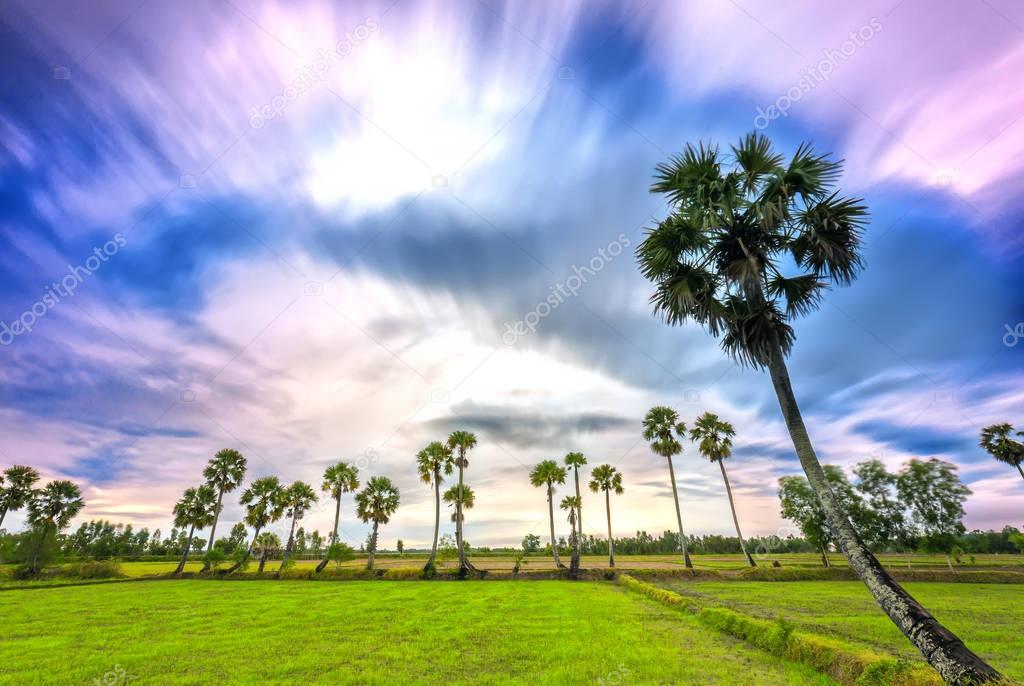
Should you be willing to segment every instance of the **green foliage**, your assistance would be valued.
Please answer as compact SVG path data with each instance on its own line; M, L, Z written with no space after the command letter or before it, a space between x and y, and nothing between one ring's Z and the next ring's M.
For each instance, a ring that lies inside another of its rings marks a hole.
M232 565L235 569L235 573L243 573L249 569L252 559L247 548L243 545L236 548L231 555Z
M686 436L686 425L679 420L678 413L670 408L662 406L656 406L649 410L643 421L643 438L651 443L652 450L655 454L668 458L680 454L683 450L682 445L678 439Z
M522 541L522 549L526 554L539 552L541 548L541 540L538 535L530 533L525 536Z
M214 547L205 553L202 559L205 564L211 569L215 570L227 560L228 558L224 551L216 547Z
M338 542L330 546L327 553L327 559L334 563L339 569L343 563L355 559L356 555L355 551L347 544L343 542Z
M81 579L99 579L122 578L126 576L123 571L120 563L113 560L91 561L67 564L61 567L59 572L60 576Z
M398 489L389 478L381 476L371 477L367 483L366 487L356 495L357 515L364 523L375 522L382 524L386 524L397 509L400 503L400 494Z

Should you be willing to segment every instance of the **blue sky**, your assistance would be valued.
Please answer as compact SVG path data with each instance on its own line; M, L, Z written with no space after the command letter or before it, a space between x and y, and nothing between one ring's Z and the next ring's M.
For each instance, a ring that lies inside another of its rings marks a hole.
M168 529L172 503L219 447L237 447L250 459L250 473L317 482L325 464L344 458L398 482L404 503L385 536L415 545L430 536L431 492L414 478L413 454L426 443L464 427L480 437L468 474L479 501L466 526L473 543L509 543L545 528L544 494L527 483L529 465L576 450L622 468L628 486L615 511L617 533L670 528L673 518L666 468L640 441L639 420L652 404L671 404L687 419L712 409L738 426L738 449L729 467L745 531L779 532L775 480L799 470L766 374L737 368L699 328L668 328L653 317L631 251L665 206L647 191L654 165L699 139L727 145L758 126L788 153L804 139L848 161L841 186L871 206L864 275L800 323L790 370L821 458L845 466L876 456L895 468L913 456L954 461L974 492L967 505L968 527L1021 526L1024 483L975 446L980 426L1024 415L1024 345L1008 345L1024 316L1019 176L1024 150L1024 10L1010 3L871 2L828 11L813 3L573 3L423 2L347 3L202 1L188 8L155 0L98 4L10 2L0 11L0 312L4 384L0 384L0 464L26 463L82 483L88 506L82 515ZM690 448L678 467L686 524L695 533L730 531L721 477ZM540 306L559 285L576 284L553 308ZM535 328L511 342L506 331L522 320ZM332 514L326 507L306 525L325 530ZM346 538L365 537L347 508Z

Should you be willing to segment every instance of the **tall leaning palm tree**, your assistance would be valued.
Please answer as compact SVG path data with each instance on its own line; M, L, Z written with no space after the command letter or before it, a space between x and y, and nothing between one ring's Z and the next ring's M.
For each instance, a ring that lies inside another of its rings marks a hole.
M291 519L290 528L281 566L281 570L285 569L294 547L295 539L295 529L298 521L302 519L306 513L318 499L315 491L310 485L302 481L295 481L281 493L280 503L284 508L284 514Z
M262 530L282 517L284 513L285 506L283 502L283 496L284 490L278 477L274 476L258 478L244 490L240 498L240 502L247 510L243 521L254 529L253 538L249 545L245 560L249 559L258 545L258 541ZM234 572L242 566L243 562L237 562L229 569L228 573ZM260 572L265 564L265 559L261 557Z
M329 539L329 546L338 543L341 502L342 495L349 492L353 492L359 487L358 470L356 466L344 462L340 462L328 467L325 471L321 487L323 491L328 493L335 501L336 506L335 510L334 523ZM329 555L325 555L324 559L317 565L316 572L320 574L329 562Z
M368 548L367 570L373 570L379 534L379 525L388 523L400 504L400 493L398 489L389 478L380 476L370 478L364 489L356 495L357 515L364 523L374 522Z
M30 564L33 572L39 572L39 555L47 538L51 533L55 535L68 526L70 522L85 506L80 490L72 481L59 480L48 483L43 489L32 491L28 504L28 523L41 530Z
M609 567L615 567L612 528L610 510L610 492L620 495L624 492L622 484L622 475L617 469L607 463L594 468L589 485L590 490L595 493L603 491L606 497L606 509L608 533L609 557Z
M580 498L577 496L564 496L560 504L560 509L565 510L569 512L568 519L570 526L570 536L569 543L571 551L570 573L574 579L578 573L580 565L579 542L580 533L578 529L578 512L580 508Z
M757 567L755 562L747 549L739 525L730 484L725 467L724 461L732 455L732 439L735 435L735 430L730 423L719 419L715 414L705 411L695 422L690 431L690 440L698 443L698 450L700 454L710 461L719 465L722 475L737 535L739 539L741 550L751 567Z
M1011 438L1016 430L1008 423L986 426L981 432L979 445L997 460L1016 467L1024 479L1024 442ZM1024 436L1024 432L1016 432L1016 436Z
M657 406L650 409L643 421L643 438L649 442L654 453L667 459L679 534L679 541L685 567L692 568L692 564L688 551L679 501L672 457L684 451L678 438L686 436L686 425L680 421L677 413L669 407Z
M20 509L28 503L31 497L34 484L39 480L39 473L31 467L18 465L13 465L5 470L0 477L0 529L8 511L15 511Z
M557 543L555 537L553 503L555 484L564 484L567 474L566 470L560 466L553 460L544 460L534 467L530 474L531 484L536 487L546 486L546 490L549 512L550 536L552 553L556 568L564 568L559 557Z
M477 440L475 434L467 431L454 431L449 437L447 443L448 448L456 454L455 464L458 468L458 483L461 489L464 481L464 469L468 467L467 452L476 446ZM472 565L468 562L463 541L463 525L464 517L461 511L461 505L457 505L456 538L456 544L458 548L459 570L460 576L467 571L473 569Z
M182 497L175 505L173 509L175 527L183 528L188 527L189 531L182 557L174 573L176 575L181 574L187 561L196 529L201 529L212 524L215 518L217 502L217 494L213 487L207 484L198 487L186 489Z
M207 553L212 549L215 539L216 529L222 507L224 494L232 491L242 483L246 471L247 461L240 452L234 449L222 449L217 452L204 469L203 475L207 483L217 491L217 503L207 547ZM204 565L204 570L209 567L208 563Z
M587 460L581 452L570 452L565 456L564 461L565 465L573 471L575 486L575 495L578 506L576 516L579 535L576 540L575 553L577 557L581 554L583 521L582 518L582 494L581 494L579 473L580 467L587 464Z
M816 455L793 391L785 359L796 340L792 320L816 309L830 286L851 284L861 269L862 236L869 212L861 199L841 196L835 185L841 173L841 163L814 152L810 145L801 144L789 160L774 151L768 138L752 133L741 140L726 157L715 146L687 146L684 152L657 166L652 192L663 195L669 205L667 217L651 229L635 251L642 274L656 286L651 301L656 312L672 325L695 321L720 340L723 350L741 364L768 371L801 466L822 505L837 540L852 567L887 614L949 683L986 682L1001 676L930 615L913 597L894 581L863 542L829 485Z
M440 506L441 500L440 485L443 480L443 475L450 475L453 470L453 456L451 450L443 443L439 441L433 441L416 455L417 468L419 476L424 483L433 485L435 497L435 524L430 555L424 567L424 572L429 572L434 569L436 559L440 520Z

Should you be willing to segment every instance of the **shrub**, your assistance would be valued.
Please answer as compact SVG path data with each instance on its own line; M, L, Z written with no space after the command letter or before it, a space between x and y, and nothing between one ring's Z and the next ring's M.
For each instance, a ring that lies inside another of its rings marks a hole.
M125 576L119 562L114 560L106 560L102 561L89 561L70 564L61 568L58 574L64 577L83 579L95 579L118 578Z
M215 570L227 560L227 555L221 548L215 547L205 553L202 559L205 565L214 570Z

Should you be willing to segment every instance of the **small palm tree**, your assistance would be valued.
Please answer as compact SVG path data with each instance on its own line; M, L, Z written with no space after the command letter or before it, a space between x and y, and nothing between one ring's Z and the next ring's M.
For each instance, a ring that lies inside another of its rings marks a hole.
M715 415L709 412L705 412L695 422L690 431L690 440L698 442L698 451L708 460L719 465L725 486L734 523L742 551L751 567L757 567L755 562L747 550L739 525L729 480L727 475L724 460L732 455L732 439L735 435L735 430L729 422L722 421Z
M80 490L72 481L58 480L48 483L43 489L32 491L28 504L28 522L33 526L40 529L39 538L35 547L30 565L34 574L39 572L39 555L47 538L51 532L55 535L68 526L70 522L85 506Z
M316 493L310 485L301 481L296 481L283 491L280 502L284 506L285 514L291 521L289 534L281 566L282 570L286 568L294 547L295 529L297 522L302 519L311 506L319 500Z
M34 484L39 480L39 473L34 469L27 466L15 465L6 469L0 477L0 527L1 529L7 512L19 510L29 502Z
M560 508L569 512L568 519L570 526L570 534L569 543L571 551L570 574L574 576L578 574L580 564L578 520L578 514L581 499L577 496L564 496L560 504Z
M583 520L582 517L582 496L580 488L580 482L579 473L580 467L587 464L587 460L581 452L569 452L564 459L565 465L573 471L575 486L575 496L579 505L577 509L577 520L579 531L579 535L577 538L574 553L578 558L581 552Z
M686 425L680 421L677 413L669 407L655 406L649 411L643 421L643 438L651 443L651 448L654 453L667 459L679 533L679 540L685 567L693 568L688 551L681 513L672 458L684 451L678 438L686 436Z
M203 475L209 485L214 487L218 495L215 513L207 546L207 553L212 549L215 539L216 528L222 508L223 494L234 490L242 483L246 470L247 462L240 452L234 449L222 449L217 452L204 469ZM204 565L204 569L209 567Z
M1008 423L986 426L981 432L979 445L997 460L1016 467L1024 479L1024 442L1011 438L1016 430ZM1024 432L1016 432L1016 436L1024 436Z
M624 492L621 473L615 468L607 463L594 468L589 485L591 491L596 493L603 491L606 497L606 508L608 532L609 556L609 567L615 567L611 518L610 513L610 492L620 495Z
M198 487L186 489L182 497L173 507L174 525L180 528L189 527L189 532L181 560L174 573L176 575L181 574L184 569L191 547L196 529L201 529L212 524L215 518L217 502L217 495L215 490L209 483Z
M457 485L453 485L443 494L443 501L454 509L451 515L451 521L457 523L457 518L460 512L467 510L473 509L475 502L475 494L471 487L467 485L460 487Z
M241 494L240 503L246 507L245 523L254 528L253 538L245 558L246 561L252 556L261 532L264 528L277 521L283 516L285 507L282 501L284 490L277 476L270 476L257 479ZM237 562L230 568L228 573L235 572L244 562ZM263 564L261 559L261 572Z
M559 557L557 543L555 536L553 506L554 484L564 484L567 474L566 470L560 466L553 460L545 460L534 467L530 474L531 484L536 487L546 486L549 516L551 547L554 561L557 568L564 568Z
M674 326L693 320L719 339L723 350L741 364L769 371L796 454L851 567L864 582L882 608L947 682L954 683L996 681L1002 677L936 620L888 574L861 539L836 495L832 492L812 444L793 391L786 362L796 337L791 321L816 309L831 285L847 285L857 277L862 266L861 252L868 211L861 199L841 196L835 187L843 165L803 143L787 163L765 136L751 133L734 146L728 160L713 146L692 146L658 166L651 191L665 196L670 212L637 247L636 255L643 276L656 285L651 301L656 311Z
M477 445L477 439L474 433L463 431L456 431L449 435L447 442L448 448L457 455L455 463L458 468L458 483L461 488L464 478L464 469L468 467L468 461L465 453ZM461 505L457 505L456 538L458 553L460 575L472 568L466 557L463 541L463 525L464 517L461 511Z
M323 492L328 492L335 501L336 508L333 528L329 538L328 552L330 546L338 543L341 501L343 493L353 492L359 487L358 468L345 462L340 462L328 467L325 471L321 488ZM317 573L321 572L330 561L326 555L316 568Z
M371 477L367 483L366 487L356 495L357 515L364 523L373 522L372 533L369 541L367 569L373 571L379 532L379 525L388 523L400 504L400 494L398 489L389 478L381 476Z
M281 542L278 536L272 532L264 532L254 537L251 550L259 553L259 562L258 573L263 574L266 562L273 554L280 550Z
M440 519L440 504L441 500L440 485L443 479L442 475L450 475L453 470L453 458L452 451L443 443L439 441L433 441L416 455L417 469L421 480L425 483L433 485L435 494L435 525L430 554L423 570L427 572L434 568L437 551Z

